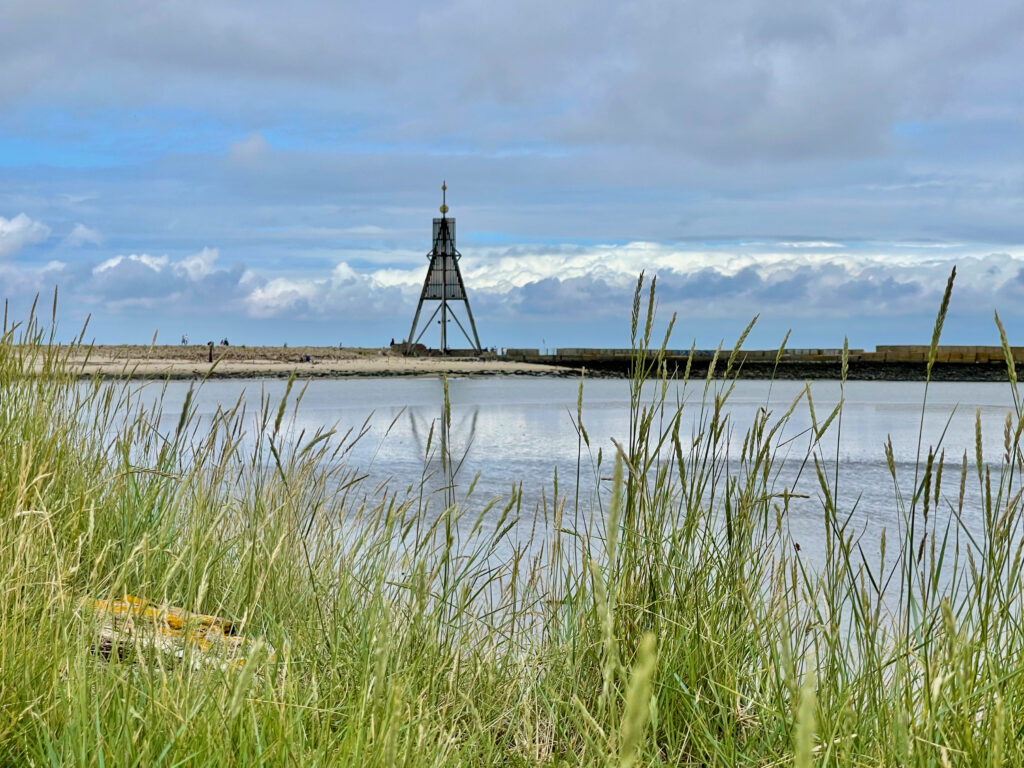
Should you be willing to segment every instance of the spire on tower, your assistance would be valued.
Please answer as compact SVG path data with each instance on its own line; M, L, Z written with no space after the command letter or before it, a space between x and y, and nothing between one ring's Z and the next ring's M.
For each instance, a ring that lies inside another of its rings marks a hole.
M449 209L446 203L446 183L444 180L442 184L442 188L443 200L440 209L442 216L445 216Z

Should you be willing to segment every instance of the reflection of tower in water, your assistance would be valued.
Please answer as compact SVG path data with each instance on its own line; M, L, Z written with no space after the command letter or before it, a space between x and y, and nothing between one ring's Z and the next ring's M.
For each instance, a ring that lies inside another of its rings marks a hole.
M432 250L426 255L430 262L406 344L406 354L410 353L431 326L435 318L440 314L440 350L443 355L449 350L447 333L449 320L455 322L473 351L480 354L482 349L459 265L461 254L455 249L455 219L447 217L448 207L446 203L446 184L442 184L443 202L440 208L441 218L433 218ZM438 301L438 305L425 322L417 337L417 327L425 301ZM463 302L472 336L454 311L451 305Z
M456 504L456 483L476 436L479 409L475 407L461 415L453 425L446 392L442 392L440 418L430 418L412 409L407 410L410 431L419 453L424 459L424 482L430 482L434 492L444 491L446 507ZM453 434L458 444L453 445Z

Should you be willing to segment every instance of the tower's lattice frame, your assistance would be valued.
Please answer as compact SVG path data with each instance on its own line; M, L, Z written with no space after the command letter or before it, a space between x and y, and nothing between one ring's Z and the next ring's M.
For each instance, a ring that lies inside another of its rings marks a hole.
M442 184L443 200L440 210L442 217L433 219L433 246L427 257L430 261L408 338L407 351L411 351L431 326L435 318L440 314L440 350L443 355L448 351L447 326L450 319L454 321L472 348L479 353L482 349L468 297L459 266L461 255L455 247L455 218L447 218L448 207L446 203L446 184ZM416 332L425 301L439 301L438 305L425 322L417 337ZM463 302L472 336L448 304Z

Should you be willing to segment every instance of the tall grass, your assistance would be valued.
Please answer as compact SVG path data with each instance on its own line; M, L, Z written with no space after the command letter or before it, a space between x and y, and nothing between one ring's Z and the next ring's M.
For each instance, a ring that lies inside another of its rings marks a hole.
M147 405L132 382L79 381L70 361L80 343L59 347L34 318L2 332L0 369L0 763L14 765L784 765L995 765L1024 763L1017 741L1024 726L1021 529L1022 411L1006 420L1002 463L984 463L978 419L977 456L946 460L941 444L919 449L919 471L908 488L887 449L899 526L878 551L864 551L848 522L857 491L824 449L840 439L842 403L820 419L808 388L782 413L763 407L742 436L731 427L729 401L742 360L739 342L722 368L716 359L703 382L665 367L665 340L654 343L656 292L640 280L633 308L634 357L629 432L610 449L590 445L582 388L575 417L581 457L572 500L556 489L539 510L523 509L521 492L471 508L451 495L432 508L425 473L398 492L368 484L345 456L366 431L298 433L289 425L303 392L293 381L279 403L264 397L256 414L239 402L200 419L191 392L176 425L161 428L161 404ZM252 642L244 665L202 664L142 650L108 659L94 652L98 620L90 600L129 594L229 618ZM822 551L810 562L786 533L791 504L812 495L820 510ZM800 408L811 415L805 449L794 458L787 427ZM578 508L581 471L606 478L591 510ZM444 483L453 478L447 388L440 434ZM968 483L980 487L982 528L965 526ZM816 485L811 495L783 481L793 464ZM1007 352L1014 403L1019 403L1012 355ZM938 343L948 292L932 343Z

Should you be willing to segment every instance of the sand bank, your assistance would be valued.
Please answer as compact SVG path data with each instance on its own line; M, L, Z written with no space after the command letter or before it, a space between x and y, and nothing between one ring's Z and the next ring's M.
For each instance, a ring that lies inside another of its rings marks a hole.
M322 347L216 347L213 354L214 364L210 365L207 347L187 346L95 346L88 353L72 354L69 360L71 367L85 377L92 376L147 378L229 378L288 377L294 372L297 376L335 378L358 376L432 376L444 372L455 375L576 375L573 370L560 366L501 360L490 357L407 357L384 350Z

